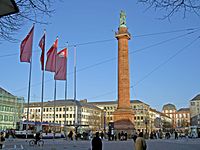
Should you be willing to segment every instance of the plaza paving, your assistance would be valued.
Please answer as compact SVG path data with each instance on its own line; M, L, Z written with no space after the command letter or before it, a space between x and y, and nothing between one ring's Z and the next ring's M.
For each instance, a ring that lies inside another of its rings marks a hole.
M89 150L90 146L90 141L67 141L62 139L58 139L52 140L53 139L45 140L44 139L45 143L43 147L36 146L30 147L27 141L23 139L16 139L14 140L6 140L5 145L3 149L6 150ZM172 139L167 140L165 139L158 139L156 140L147 140L147 142L148 150L200 150L200 139L180 139L176 140ZM134 140L122 141L111 141L103 140L103 150L134 150L133 141Z

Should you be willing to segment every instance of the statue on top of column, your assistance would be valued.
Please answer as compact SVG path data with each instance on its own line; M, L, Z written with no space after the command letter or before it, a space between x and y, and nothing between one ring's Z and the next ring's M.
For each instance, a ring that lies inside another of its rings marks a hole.
M120 27L126 27L126 15L124 11L122 10L121 9L120 16Z

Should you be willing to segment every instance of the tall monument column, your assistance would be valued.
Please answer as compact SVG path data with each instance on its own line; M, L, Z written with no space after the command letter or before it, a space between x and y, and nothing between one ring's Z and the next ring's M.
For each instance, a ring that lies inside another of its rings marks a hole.
M133 111L130 106L130 89L129 60L128 44L128 40L130 40L131 36L126 25L126 16L124 11L121 11L120 16L120 27L119 25L118 31L115 35L118 41L118 105L117 110L113 113L114 119L114 128L117 130L130 130L134 128L134 115Z

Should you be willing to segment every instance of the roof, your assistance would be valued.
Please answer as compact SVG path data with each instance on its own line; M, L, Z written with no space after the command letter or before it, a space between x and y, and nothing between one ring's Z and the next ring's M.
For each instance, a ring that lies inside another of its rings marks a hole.
M106 101L92 102L88 102L89 104L100 105L109 105L118 104L118 101L116 100L112 100L114 101ZM149 105L139 100L130 100L130 103L142 103L146 105Z
M193 101L200 100L200 94L199 94L195 96L191 101Z
M176 112L187 111L188 111L189 113L190 109L191 108L181 108Z
M65 106L65 105L69 106L76 105L80 107L85 107L95 109L101 110L101 109L92 104L84 103L81 102L76 100L75 101L71 99L67 99L69 100L56 100L55 102L55 106ZM51 101L45 102L43 104L44 107L53 107L54 105L54 100ZM33 102L28 105L31 107L39 107L41 106L41 102ZM26 107L27 107L27 103L23 106Z
M151 108L150 107L150 111L160 114L160 115L165 117L170 118L170 117L163 113L155 109Z
M13 95L1 87L0 88L0 94L7 94L9 96L13 96L14 98L14 95Z
M163 110L176 110L176 109L175 105L168 103L169 104L165 104L162 109Z

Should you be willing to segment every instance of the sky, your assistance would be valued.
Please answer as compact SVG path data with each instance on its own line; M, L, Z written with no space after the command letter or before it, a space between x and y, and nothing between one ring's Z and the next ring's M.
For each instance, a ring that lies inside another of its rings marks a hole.
M44 17L43 20L50 23L47 25L36 24L34 35L33 53L32 57L33 61L31 84L31 102L37 102L41 101L41 81L40 56L41 52L38 44L43 34L45 28L47 36L46 43L46 51L50 48L58 35L58 51L64 47L68 46L67 85L67 99L74 99L74 77L73 73L74 53L74 49L73 45L76 45L77 55L76 96L77 100L86 99L91 102L100 101L113 101L117 100L117 40L114 32L118 30L119 25L120 11L124 10L126 14L126 20L128 29L132 37L129 41L129 53L130 83L131 87L130 92L131 100L135 99L140 100L150 105L151 107L161 111L163 105L169 103L175 104L178 109L182 107L189 107L189 101L199 93L200 77L200 70L198 66L200 65L199 57L200 53L199 48L199 33L200 18L194 14L188 13L184 19L181 12L174 15L170 20L166 19L161 19L166 12L152 9L146 10L147 6L132 0L123 1L105 0L98 1L84 0L86 1L76 0L71 1L59 1L54 3L55 12L50 18ZM28 63L21 63L19 60L19 52L20 42L14 44L3 40L0 44L1 53L0 56L0 64L1 68L0 79L0 86L14 95L18 96L22 96L27 100L29 65ZM44 101L54 100L54 74L49 72L45 72L45 80ZM14 36L22 41L25 37L31 28L32 22L26 22L22 29ZM64 99L65 81L57 81L57 99Z

